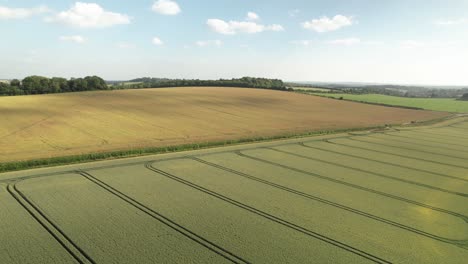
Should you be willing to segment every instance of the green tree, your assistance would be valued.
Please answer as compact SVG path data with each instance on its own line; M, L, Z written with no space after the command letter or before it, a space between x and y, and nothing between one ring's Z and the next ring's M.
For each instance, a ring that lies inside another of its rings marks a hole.
M22 80L22 88L25 94L38 94L49 93L50 91L50 81L48 78L40 76L28 76Z
M88 76L83 79L86 81L87 88L91 90L107 90L108 88L108 87L105 81L101 78L97 76Z
M21 82L17 79L14 79L10 81L10 86L19 87L21 86Z
M0 95L8 95L8 92L10 88L10 85L8 83L0 82Z
M68 82L65 78L53 77L50 81L50 92L53 93L57 93L64 92L68 91Z
M87 91L88 89L87 81L82 78L78 78L76 79L75 80L75 88L76 90L74 91Z

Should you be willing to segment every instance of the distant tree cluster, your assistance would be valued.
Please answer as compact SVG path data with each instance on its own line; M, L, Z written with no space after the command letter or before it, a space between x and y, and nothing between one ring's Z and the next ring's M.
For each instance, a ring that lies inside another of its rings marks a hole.
M420 87L400 86L367 86L359 88L345 88L340 92L355 94L380 94L394 96L402 97L419 98L458 98L462 94L468 90L466 88L462 89L436 89Z
M460 98L463 94L468 92L468 88L454 87L449 86L445 87L423 86L393 85L368 85L364 84L360 85L356 84L333 84L335 83L313 85L309 84L287 83L286 86L293 86L323 88L329 89L329 91L307 91L310 93L337 93L360 94L380 94L392 96L416 98Z
M195 80L183 79L176 79L154 78L150 78L146 77L132 80L126 83L122 83L113 87L113 89L143 88L151 88L174 87L201 86L206 86L233 87L237 87L260 88L264 89L287 90L282 80L276 79L245 77L237 79L202 80L194 79Z
M467 101L468 101L468 93L467 93L463 94L463 95L460 99L460 100Z
M20 81L16 79L10 81L10 83L0 82L0 95L21 95L40 94L59 93L83 91L100 90L105 90L109 89L105 81L101 78L97 76L90 76L83 78L72 78L68 80L64 78L60 78L56 77L50 78L39 76L29 76Z

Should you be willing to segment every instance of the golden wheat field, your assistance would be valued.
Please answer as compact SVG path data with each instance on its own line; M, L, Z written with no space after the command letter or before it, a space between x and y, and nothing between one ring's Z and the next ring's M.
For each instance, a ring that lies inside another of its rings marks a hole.
M146 147L176 145L191 143L310 132L318 130L330 130L344 128L366 127L385 124L398 124L413 121L420 121L444 117L447 113L403 109L361 104L280 91L238 88L189 88L146 89L24 96L0 98L0 162L13 161Z

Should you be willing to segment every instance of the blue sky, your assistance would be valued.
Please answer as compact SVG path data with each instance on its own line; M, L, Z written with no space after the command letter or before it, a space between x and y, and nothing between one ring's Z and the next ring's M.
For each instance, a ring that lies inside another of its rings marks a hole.
M48 76L78 77L93 74L99 75L107 79L122 80L141 76L208 79L253 76L273 77L293 81L349 81L418 84L443 84L468 85L468 0L437 1L433 0L390 0L386 1L364 0L291 0L287 1L265 0L198 0L151 0L91 0L87 2L48 0L0 0L0 47L1 51L0 78L20 78L32 74Z

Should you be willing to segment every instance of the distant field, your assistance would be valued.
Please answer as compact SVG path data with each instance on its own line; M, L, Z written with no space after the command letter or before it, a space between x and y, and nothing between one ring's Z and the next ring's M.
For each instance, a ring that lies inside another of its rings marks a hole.
M294 90L303 90L312 91L323 92L327 92L331 90L329 89L322 88L306 87L293 87Z
M293 93L268 90L237 88L171 88L167 89L146 89L24 96L0 98L0 162L23 160L146 147L176 145L198 142L219 141L235 139L302 133L318 130L333 130L343 128L366 127L387 124L395 124L439 118L448 114L443 113L392 108L346 102Z
M468 248L468 118L457 118L441 124L424 127L403 128L324 136L171 154L75 165L64 167L0 174L0 258L2 263L347 263L467 264Z
M119 84L122 85L130 85L139 84L143 82L123 82Z
M468 101L459 101L455 99L435 98L408 98L391 96L376 94L357 95L355 94L322 94L325 96L336 98L342 97L348 100L368 102L398 106L415 107L429 110L440 111L454 112L461 113L468 113Z

